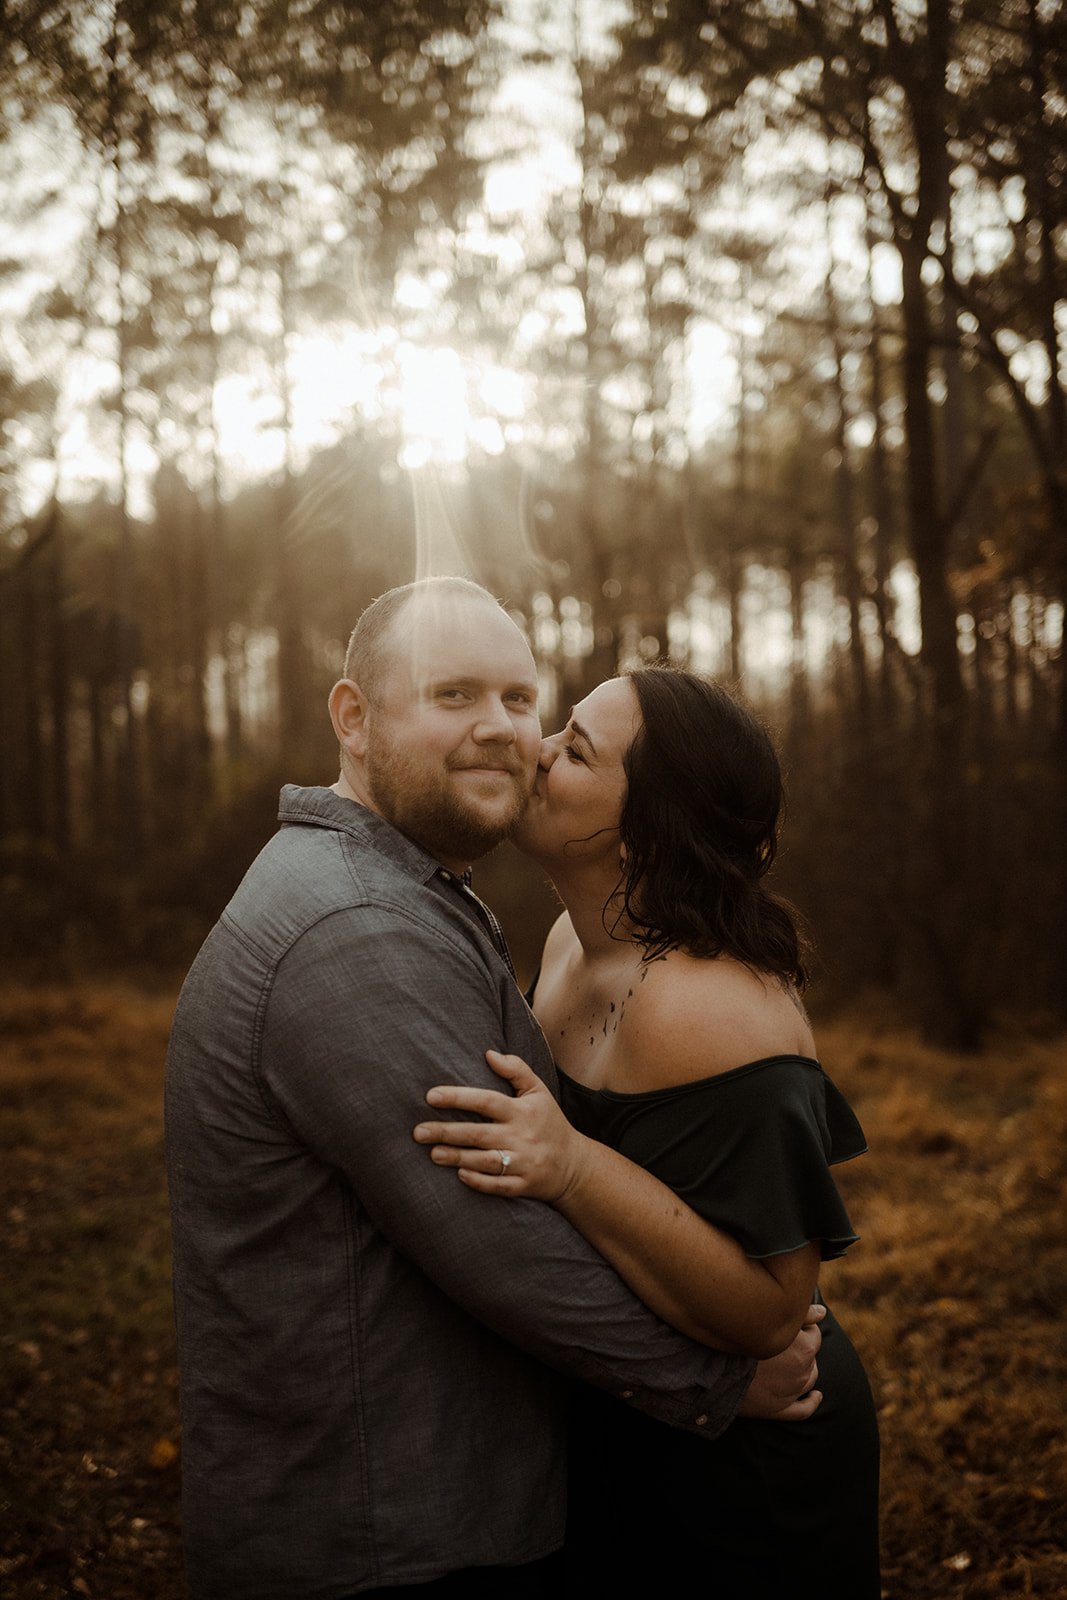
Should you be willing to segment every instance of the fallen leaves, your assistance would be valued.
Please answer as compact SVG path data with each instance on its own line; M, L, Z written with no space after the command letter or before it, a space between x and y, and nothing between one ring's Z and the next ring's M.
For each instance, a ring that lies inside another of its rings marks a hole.
M155 1470L163 1470L173 1465L179 1458L179 1448L173 1439L165 1435L159 1437L153 1444L149 1453L149 1463Z
M860 1112L872 1153L837 1172L862 1240L849 1257L827 1266L822 1287L863 1354L879 1402L884 1452L884 1590L887 1600L1062 1600L1067 1593L1067 1442L1067 1364L1063 1362L1062 1309L1067 1302L1067 1249L1062 1222L1067 1194L1067 1053L1064 1044L1005 1038L984 1057L960 1057L928 1049L903 1031L821 1028L821 1058ZM0 1476L13 1487L0 1536L0 1579L4 1600L181 1600L178 1421L160 1126L162 1064L172 1000L115 987L0 992L0 1104L15 1108L0 1169L0 1249L15 1266L0 1286Z

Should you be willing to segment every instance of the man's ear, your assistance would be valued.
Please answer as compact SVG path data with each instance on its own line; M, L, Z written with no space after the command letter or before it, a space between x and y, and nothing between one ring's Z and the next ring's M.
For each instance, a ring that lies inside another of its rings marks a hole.
M331 719L338 742L342 749L353 757L362 758L366 752L369 705L367 698L357 683L348 679L341 679L334 686L329 695L328 705Z

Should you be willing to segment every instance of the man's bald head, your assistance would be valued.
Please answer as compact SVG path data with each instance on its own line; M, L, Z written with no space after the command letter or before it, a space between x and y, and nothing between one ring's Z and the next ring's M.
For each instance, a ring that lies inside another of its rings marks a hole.
M392 588L372 602L360 616L350 638L346 653L343 677L359 685L370 701L378 699L398 641L398 625L406 610L415 602L454 603L458 600L476 601L501 609L499 602L488 590L473 581L457 576L442 576L423 579Z

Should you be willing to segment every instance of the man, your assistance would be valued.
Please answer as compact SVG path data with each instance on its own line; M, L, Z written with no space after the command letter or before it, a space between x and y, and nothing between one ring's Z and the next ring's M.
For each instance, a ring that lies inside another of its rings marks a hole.
M535 668L522 634L485 590L453 578L392 590L361 617L329 706L341 750L341 777L333 789L283 789L280 832L256 861L194 963L179 1000L168 1059L167 1128L183 1422L184 1519L191 1600L335 1600L376 1590L485 1593L492 1584L533 1595L563 1532L563 1373L593 1383L674 1424L713 1436L733 1417L753 1375L753 1363L696 1347L655 1319L554 1209L531 1202L492 1204L425 1160L411 1140L428 1088L439 1081L491 1084L486 1047L522 1054L549 1083L555 1075L545 1042L515 986L496 922L464 884L465 868L506 834L524 809L540 746ZM814 1329L766 1380L773 1392L757 1401L771 1415L809 1383L818 1336Z

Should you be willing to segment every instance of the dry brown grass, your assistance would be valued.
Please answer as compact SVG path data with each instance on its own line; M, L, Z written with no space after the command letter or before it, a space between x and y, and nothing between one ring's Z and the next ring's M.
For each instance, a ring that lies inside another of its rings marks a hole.
M1067 1049L1063 1043L1004 1036L979 1059L932 1052L906 1033L871 1018L821 1029L823 1059L862 1115L873 1153L840 1174L863 1240L849 1258L828 1268L823 1287L865 1355L880 1403L884 1442L885 1593L894 1600L1067 1595L1067 1443L1067 1383L1062 1316L1067 1300ZM180 1600L176 1390L168 1279L160 1119L162 1063L172 1000L116 983L109 986L9 988L0 994L0 1247L6 1264L0 1290L0 1589L7 1600Z
M9 1264L0 1291L0 1592L12 1599L85 1595L107 1600L170 1600L183 1592L180 1582L176 1399L177 1389L169 1292L167 1223L162 1160L161 1099L163 1056L174 996L152 997L121 987L8 989L0 997L0 1251Z
M884 1592L900 1600L949 1597L1067 1596L1067 1442L1063 1312L1067 1302L1067 1049L1063 1043L1003 1036L979 1058L934 1051L900 1030L853 1022L821 1029L822 1060L851 1097L869 1136L871 1155L840 1171L841 1185L864 1238L849 1257L826 1270L824 1288L864 1353L879 1402L883 1441Z

